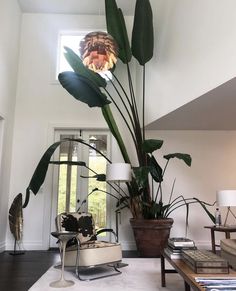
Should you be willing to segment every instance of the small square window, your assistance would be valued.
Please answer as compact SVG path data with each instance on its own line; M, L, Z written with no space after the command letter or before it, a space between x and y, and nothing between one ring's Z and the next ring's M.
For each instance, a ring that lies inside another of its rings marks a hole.
M64 71L74 71L68 63L64 55L65 49L64 51L64 47L68 47L73 50L76 54L80 56L79 48L80 44L80 42L88 32L89 31L85 32L81 32L75 33L69 32L61 32L59 35L58 55L57 62L56 79L58 75L58 74ZM98 73L109 82L109 79L112 79L112 75L109 70L105 72Z
M81 40L82 40L86 33L76 34L62 34L62 32L59 36L59 50L58 54L57 71L57 76L60 72L67 71L72 71L72 69L64 56L64 52L65 52L64 48L65 46L71 48L76 54L80 55L79 50L79 45Z

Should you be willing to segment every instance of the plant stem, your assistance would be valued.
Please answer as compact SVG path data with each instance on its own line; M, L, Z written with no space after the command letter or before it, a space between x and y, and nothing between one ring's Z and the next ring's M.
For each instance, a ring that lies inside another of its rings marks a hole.
M120 100L121 100L124 107L125 108L128 115L134 131L135 131L135 125L132 117L127 107L127 106L124 101L119 91L112 80L110 79L109 79L115 90L120 98ZM113 99L112 101L114 102ZM125 92L124 90L123 92Z
M143 140L145 140L145 64L143 67L143 102L142 106L143 112Z
M114 99L109 92L105 89L106 92L109 96L116 107L118 111L122 117L131 135L135 145L137 145L134 133L132 131L129 124L128 123L124 115L117 104Z

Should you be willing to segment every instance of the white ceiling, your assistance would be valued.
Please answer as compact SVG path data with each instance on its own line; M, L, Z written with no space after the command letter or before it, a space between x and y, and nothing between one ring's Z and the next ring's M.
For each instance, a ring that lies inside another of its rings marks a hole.
M183 106L150 124L146 127L149 129L178 130L236 130L236 77L228 82L220 86L189 103ZM104 0L18 0L23 13L49 13L72 14L93 14L97 15L104 14ZM133 15L136 0L117 0L117 4L122 10L125 15Z
M196 99L184 105L172 112L171 112L163 117L148 125L147 128L153 130L153 129L168 130L236 130L236 78L234 78L229 81L219 86Z
M29 13L49 13L72 14L91 14L91 15L95 14L99 15L100 14L104 14L104 0L18 0L19 4L21 8L22 12ZM136 0L117 0L117 4L122 10L125 15L133 15L134 11L135 4Z

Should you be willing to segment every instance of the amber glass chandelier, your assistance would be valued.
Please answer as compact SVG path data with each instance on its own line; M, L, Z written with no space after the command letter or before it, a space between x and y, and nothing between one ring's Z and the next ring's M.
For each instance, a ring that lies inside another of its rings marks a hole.
M101 72L106 71L112 68L117 61L118 47L113 37L107 33L99 31L97 32L92 32L88 34L81 40L80 45L80 54L84 65L90 69L96 72Z

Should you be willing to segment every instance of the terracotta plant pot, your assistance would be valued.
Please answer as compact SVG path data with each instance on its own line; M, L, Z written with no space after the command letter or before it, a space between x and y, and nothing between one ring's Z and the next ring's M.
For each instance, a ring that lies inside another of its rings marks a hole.
M161 251L167 245L168 237L169 239L170 230L174 221L172 218L160 219L153 220L143 219L135 219L131 218L130 221L133 230L136 243L138 252L140 257L159 257Z

